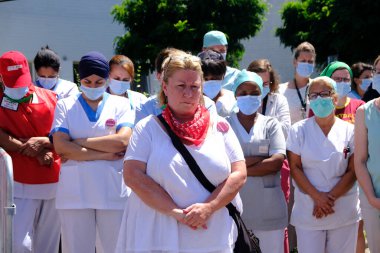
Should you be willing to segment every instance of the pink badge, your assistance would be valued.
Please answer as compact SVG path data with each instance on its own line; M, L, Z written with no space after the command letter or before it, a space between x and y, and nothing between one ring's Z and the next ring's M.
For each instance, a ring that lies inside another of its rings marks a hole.
M217 123L217 130L223 133L224 133L228 132L229 128L229 124L227 122L221 121Z
M105 124L107 127L111 128L115 126L116 125L116 121L113 119L108 119Z

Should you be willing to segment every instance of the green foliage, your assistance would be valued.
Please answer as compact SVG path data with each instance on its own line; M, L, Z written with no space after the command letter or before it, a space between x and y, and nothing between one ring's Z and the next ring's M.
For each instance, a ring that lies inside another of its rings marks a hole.
M244 46L238 41L242 39L247 39L255 35L261 27L266 9L265 0L194 0L190 1L180 0L124 0L121 4L113 7L112 14L117 22L123 24L126 30L125 35L115 38L116 52L130 57L137 65L141 66L142 73L145 74L154 70L154 60L159 51L167 47L175 47L195 54L201 51L203 40L203 35L210 30L218 30L222 31L227 35L228 43L228 60L233 66L237 66L243 55L244 51Z
M351 64L357 61L372 62L380 52L380 37L377 33L380 22L380 1L360 0L301 0L299 1L286 2L283 6L281 12L283 22L282 27L276 29L276 34L284 45L293 49L300 43L304 41L308 41L316 47L317 55L317 62L321 64L325 63L329 55L338 55L339 60L344 61Z

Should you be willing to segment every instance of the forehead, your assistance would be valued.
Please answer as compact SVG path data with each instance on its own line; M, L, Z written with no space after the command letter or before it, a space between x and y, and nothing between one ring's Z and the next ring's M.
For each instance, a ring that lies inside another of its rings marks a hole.
M245 82L238 86L238 89L237 87L236 92L245 91L249 90L254 91L260 90L259 86L256 83L252 82Z
M227 51L227 47L224 45L214 45L209 47L208 48L210 49L217 52L221 53L225 53Z
M331 91L332 89L331 85L322 80L318 80L320 81L313 81L312 85L310 87L309 93L324 91Z
M110 74L122 75L125 76L130 77L130 74L128 72L123 66L115 64L113 64L111 65Z
M305 51L301 51L299 55L298 56L297 60L314 60L315 56L313 53Z
M93 74L89 76L82 79L83 80L88 80L94 82L101 80L105 80L105 79L95 74Z
M201 82L201 74L194 70L184 69L179 69L181 70L176 70L170 78L169 76L169 82L172 81L177 82L175 81L188 82Z
M270 78L270 76L269 71L264 71L266 72L258 72L257 75L258 75L262 78L264 82L269 80Z
M334 77L348 77L346 76L350 77L350 74L348 70L346 69L341 69L334 71L331 76Z
M55 75L59 72L55 71L52 67L40 67L37 72L37 74L41 76L41 75L46 76Z

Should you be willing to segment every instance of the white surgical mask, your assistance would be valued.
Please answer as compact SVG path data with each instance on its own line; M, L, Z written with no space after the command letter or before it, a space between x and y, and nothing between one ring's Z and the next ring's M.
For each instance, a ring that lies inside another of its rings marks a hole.
M106 91L107 85L102 86L97 88L93 88L87 87L83 85L82 84L80 88L81 90L89 100L96 100L100 98L104 93Z
M223 80L208 80L210 81L205 81L203 87L203 91L205 95L211 99L214 99L218 94L221 91L222 85Z
M222 55L224 60L226 60L227 52L223 53L220 54Z
M18 100L22 98L29 92L29 88L27 87L15 88L11 88L4 86L5 87L4 92L5 95L10 98L14 100Z
M314 70L314 65L309 63L303 62L297 62L296 72L302 77L310 77Z
M351 83L349 82L345 83L347 82L337 82L336 84L338 97L344 97L348 95L348 94L351 90Z
M255 113L261 105L261 95L259 96L252 96L248 95L246 96L238 96L237 99L237 105L239 109L239 111L245 115L251 115Z
M40 86L46 89L51 90L52 90L57 83L58 81L58 77L50 78L41 77L37 77L37 81Z
M128 81L121 81L113 79L110 79L109 86L109 87L112 92L113 93L117 95L121 95L126 93L130 88L130 82Z

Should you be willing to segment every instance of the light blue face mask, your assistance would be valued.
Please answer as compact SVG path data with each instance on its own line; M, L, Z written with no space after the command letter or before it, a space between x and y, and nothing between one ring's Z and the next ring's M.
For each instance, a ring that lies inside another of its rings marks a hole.
M84 94L89 100L96 100L100 98L104 93L106 91L107 85L102 86L97 88L90 88L83 85L81 85L80 88L81 90Z
M51 90L52 90L57 83L58 82L58 78L57 77L51 78L37 77L37 81L40 86L46 89Z
M365 78L367 79L362 79L362 83L360 84L360 88L364 91L366 91L370 85L372 81L372 79L370 78Z
M110 79L109 86L109 87L113 94L120 95L125 94L130 88L130 82L126 81L121 81L113 79Z
M205 81L203 87L203 93L208 97L211 99L214 99L219 93L221 91L222 85L223 80L208 80L210 81Z
M347 96L350 91L351 91L351 83L349 82L337 82L336 84L338 97L342 98L343 97Z
M239 111L245 115L251 115L255 113L261 105L261 95L257 96L252 96L249 95L245 96L239 96L235 99L237 99L237 105L239 109Z
M335 107L333 103L333 101L331 97L329 97L323 98L318 96L316 99L310 101L310 107L315 115L316 116L320 118L324 118L330 115L333 111Z
M380 93L380 74L375 74L372 81L372 88L376 90L376 91Z
M314 64L312 64L304 62L297 62L296 72L302 77L310 77L314 70Z
M19 100L25 96L29 91L29 88L27 87L15 88L11 88L4 86L4 94L8 97L14 100Z
M269 86L263 86L262 93L262 98L264 99L270 91L270 90Z
M223 53L220 54L222 55L224 60L226 60L227 52Z

